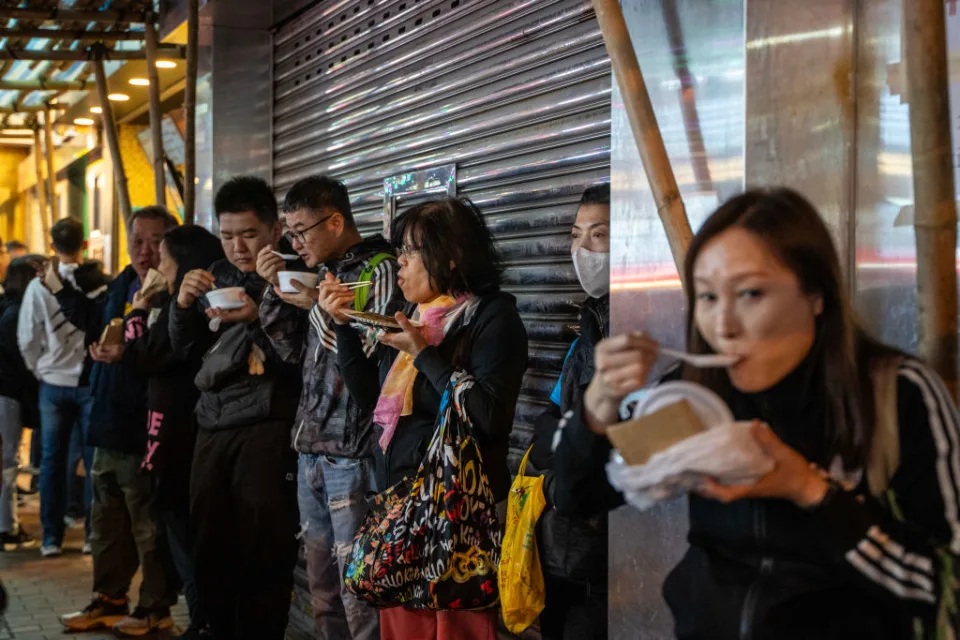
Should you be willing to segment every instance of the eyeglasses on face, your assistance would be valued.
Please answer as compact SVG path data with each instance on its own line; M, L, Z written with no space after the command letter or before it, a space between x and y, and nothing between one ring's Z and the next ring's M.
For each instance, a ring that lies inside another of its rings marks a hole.
M289 241L297 240L300 244L305 244L307 239L306 233L311 230L327 221L335 215L335 213L331 213L317 222L310 226L300 230L288 230L284 235L287 239Z

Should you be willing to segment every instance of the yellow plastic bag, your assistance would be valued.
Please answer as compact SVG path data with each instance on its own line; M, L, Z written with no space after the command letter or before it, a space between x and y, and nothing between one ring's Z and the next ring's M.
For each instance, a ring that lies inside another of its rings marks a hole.
M545 606L545 590L543 574L537 551L536 524L546 504L543 490L544 476L528 477L523 475L530 452L529 448L521 463L519 472L512 484L508 499L505 535L503 539L498 579L503 619L507 628L511 633L520 633L533 623Z

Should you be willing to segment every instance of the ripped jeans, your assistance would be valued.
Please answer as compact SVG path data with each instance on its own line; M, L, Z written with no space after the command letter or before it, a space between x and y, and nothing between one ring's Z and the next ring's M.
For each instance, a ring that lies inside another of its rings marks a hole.
M346 559L352 547L353 538L367 512L367 498L376 493L373 458L352 459L300 453L298 465L298 497L302 534L305 546L308 578L318 638L327 639L380 640L378 611L354 597L343 588L342 575Z

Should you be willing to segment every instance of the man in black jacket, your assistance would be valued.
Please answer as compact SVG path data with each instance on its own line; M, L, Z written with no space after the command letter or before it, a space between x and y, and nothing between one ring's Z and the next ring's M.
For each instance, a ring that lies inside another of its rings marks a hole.
M255 272L257 254L264 248L276 245L281 235L276 200L267 182L255 177L236 177L224 185L214 197L226 261L217 262L208 270L194 270L185 276L170 316L170 338L174 350L186 354L204 333L220 325L218 338L205 356L196 380L201 393L196 409L198 428L192 473L190 514L197 588L203 610L208 617L215 639L283 640L290 606L297 549L296 457L289 446L288 436L300 394L301 383L297 366L281 362L261 328L257 309L268 283ZM235 309L202 309L205 294L215 288L242 287L241 306Z
M533 448L530 459L533 466L545 471L545 492L550 506L542 516L538 529L539 554L545 577L546 604L540 617L543 640L603 639L607 637L607 514L603 504L594 510L573 514L560 514L555 507L552 445L560 417L580 400L594 373L594 348L598 342L609 335L609 245L610 189L608 183L588 188L583 194L572 231L572 257L580 285L588 293L580 312L580 335L568 352L561 375L551 396L551 405L536 421Z
M90 376L93 400L87 444L95 448L92 466L93 492L91 539L94 571L94 599L84 610L61 616L61 622L71 631L82 631L109 626L122 635L142 635L174 626L169 609L177 600L175 585L167 571L162 545L158 545L158 523L154 495L149 478L139 473L146 443L146 383L122 359L122 345L108 346L98 344L103 328L114 318L122 318L131 308L133 299L148 271L159 265L159 245L166 230L178 224L176 220L164 207L154 206L137 210L128 223L128 250L131 262L110 284L103 298L92 300L67 282L61 283L53 271L48 272L45 282L56 297L66 318L84 332L94 364ZM129 616L127 593L138 566L143 574L138 605Z
M287 362L301 364L304 386L292 435L292 445L299 454L298 498L313 611L319 638L380 639L378 612L343 590L342 572L356 532L368 510L367 498L376 492L373 457L374 434L370 411L362 410L344 387L337 361L336 336L331 319L317 306L317 289L299 286L297 294L285 294L274 288L268 289L259 313L263 327L279 355ZM330 177L316 176L303 179L290 188L283 205L291 243L309 269L320 267L320 276L330 273L344 281L369 281L370 285L356 289L353 309L391 315L404 306L403 294L396 285L397 261L388 242L379 234L362 239L354 222L346 186ZM258 258L258 272L276 287L278 271L288 268L283 259L264 248Z

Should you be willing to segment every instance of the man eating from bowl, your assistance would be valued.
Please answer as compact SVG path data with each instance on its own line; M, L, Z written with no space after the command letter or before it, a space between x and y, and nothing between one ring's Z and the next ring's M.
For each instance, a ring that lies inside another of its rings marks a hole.
M256 260L260 250L278 243L281 229L274 195L268 184L259 178L243 176L231 179L217 193L214 203L226 260L215 263L209 270L193 270L184 277L170 320L170 336L174 351L187 351L212 330L219 332L215 344L208 350L195 382L202 393L195 412L198 427L191 481L191 516L197 587L202 607L209 617L214 638L284 639L297 552L296 458L289 446L288 435L295 413L301 385L298 368L281 362L260 326L258 305L268 283L256 273Z
M286 361L302 365L303 390L292 434L293 446L299 454L298 496L312 606L319 638L380 639L378 612L344 591L341 582L344 563L355 534L367 512L367 496L376 491L372 449L375 441L370 411L362 411L344 387L337 361L335 336L332 320L317 306L316 268L325 276L349 282L366 281L351 294L351 309L392 315L405 304L396 280L398 264L390 246L380 234L363 239L354 223L347 188L337 180L321 175L300 180L288 191L283 206L291 245L310 272L278 275L293 268L291 262L263 247L258 257L258 273L275 286L266 293L260 309L261 322L277 353ZM283 293L284 278L291 277L297 293Z

